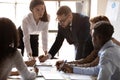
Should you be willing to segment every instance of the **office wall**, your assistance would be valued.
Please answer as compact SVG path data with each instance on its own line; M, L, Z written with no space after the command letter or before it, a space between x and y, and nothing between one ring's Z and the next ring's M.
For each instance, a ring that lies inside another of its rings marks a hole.
M98 0L97 4L98 4L97 8L98 6L97 11L97 15L104 15L106 10L107 2L109 0Z
M81 1L77 1L76 4L76 11L77 13L81 13L85 15L90 16L90 6L91 0L79 0Z
M119 16L120 12L120 0L108 0L107 6L105 14L110 20L112 24L114 27L114 32L113 37L120 41L120 14Z
M114 27L114 32L113 37L120 41L120 14L119 16L120 12L120 0L98 0L97 3L97 15L105 15L109 18L111 23ZM115 9L109 8L112 7L112 2L113 4L116 3L116 7L118 8ZM109 4L108 5L108 3L109 3ZM110 9L111 9L111 10L110 11Z
M90 12L91 10L90 15L91 18L96 16L99 15L104 15L105 14L107 2L109 0L91 0L91 8Z

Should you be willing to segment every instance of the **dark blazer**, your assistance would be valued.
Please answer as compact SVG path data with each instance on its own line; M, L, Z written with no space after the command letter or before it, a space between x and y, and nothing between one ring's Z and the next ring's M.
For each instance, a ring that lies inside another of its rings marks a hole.
M53 58L60 48L61 47L64 40L65 38L69 44L74 44L76 51L76 60L83 58L90 54L90 53L93 49L93 47L90 34L90 28L89 17L82 15L78 13L73 13L73 18L71 27L69 24L66 28L62 28L61 25L58 24L58 31L55 42L54 43L49 51L49 52L52 56L52 58Z

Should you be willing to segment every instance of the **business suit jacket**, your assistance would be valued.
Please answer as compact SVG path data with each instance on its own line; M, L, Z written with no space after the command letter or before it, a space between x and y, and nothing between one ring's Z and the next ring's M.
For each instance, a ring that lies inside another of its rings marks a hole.
M53 58L60 48L61 47L64 40L65 38L69 44L74 44L76 52L76 57L75 59L77 60L85 57L90 54L90 53L93 49L93 47L90 34L90 28L89 17L83 15L78 13L73 13L73 18L71 27L69 24L66 28L60 27L62 26L58 24L58 32L56 38L56 39L49 52L52 56L52 58Z

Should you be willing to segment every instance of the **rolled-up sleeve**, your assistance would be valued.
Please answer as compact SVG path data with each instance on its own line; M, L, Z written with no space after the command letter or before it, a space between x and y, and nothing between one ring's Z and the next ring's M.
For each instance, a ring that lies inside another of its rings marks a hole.
M111 80L111 77L113 75L116 69L115 65L112 63L112 58L110 58L112 55L110 55L111 53L110 52L113 52L109 50L109 51L107 51L100 56L100 71L99 71L99 74L97 80ZM109 54L109 55L108 55ZM117 58L117 57L116 57Z
M20 73L20 75L21 75L23 80L34 80L36 77L36 73L28 70L26 65L23 60L22 55L18 52L20 51L16 51L16 54L13 59L14 59L14 64L16 68L17 68Z

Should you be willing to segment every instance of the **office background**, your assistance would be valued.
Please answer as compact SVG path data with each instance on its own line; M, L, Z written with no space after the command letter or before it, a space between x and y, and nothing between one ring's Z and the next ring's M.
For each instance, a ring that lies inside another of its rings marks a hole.
M120 1L118 0L44 0L45 2L45 3L47 10L48 14L50 14L50 18L49 31L49 36L48 36L49 38L48 51L49 49L53 43L54 42L57 30L56 12L58 10L59 6L64 5L68 5L72 10L74 12L82 13L91 17L93 17L99 15L107 15L109 17L106 11L107 11L107 9L112 5L108 5L108 2L111 2L111 4L113 3L117 4L117 8L118 6L120 10ZM25 15L26 15L30 12L29 9L29 4L30 0L0 0L0 17L7 17L11 19L16 25L16 27L19 27L21 24L21 22ZM60 50L56 56L60 56L58 57L62 59L67 58L69 60L73 60L74 58L74 50L73 50L74 48L71 44L70 47L66 41L63 43L65 43ZM120 41L119 33L120 31L119 25L120 21L120 17L117 15L114 16L118 16L117 17L113 22L111 19L111 23L115 26L115 32L114 37L118 40ZM41 48L42 47L40 44L40 50L39 55L43 54L43 52ZM70 55L68 58L67 53L70 53ZM109 14L109 15L113 16L114 14ZM117 11L117 13L120 13L120 11Z

